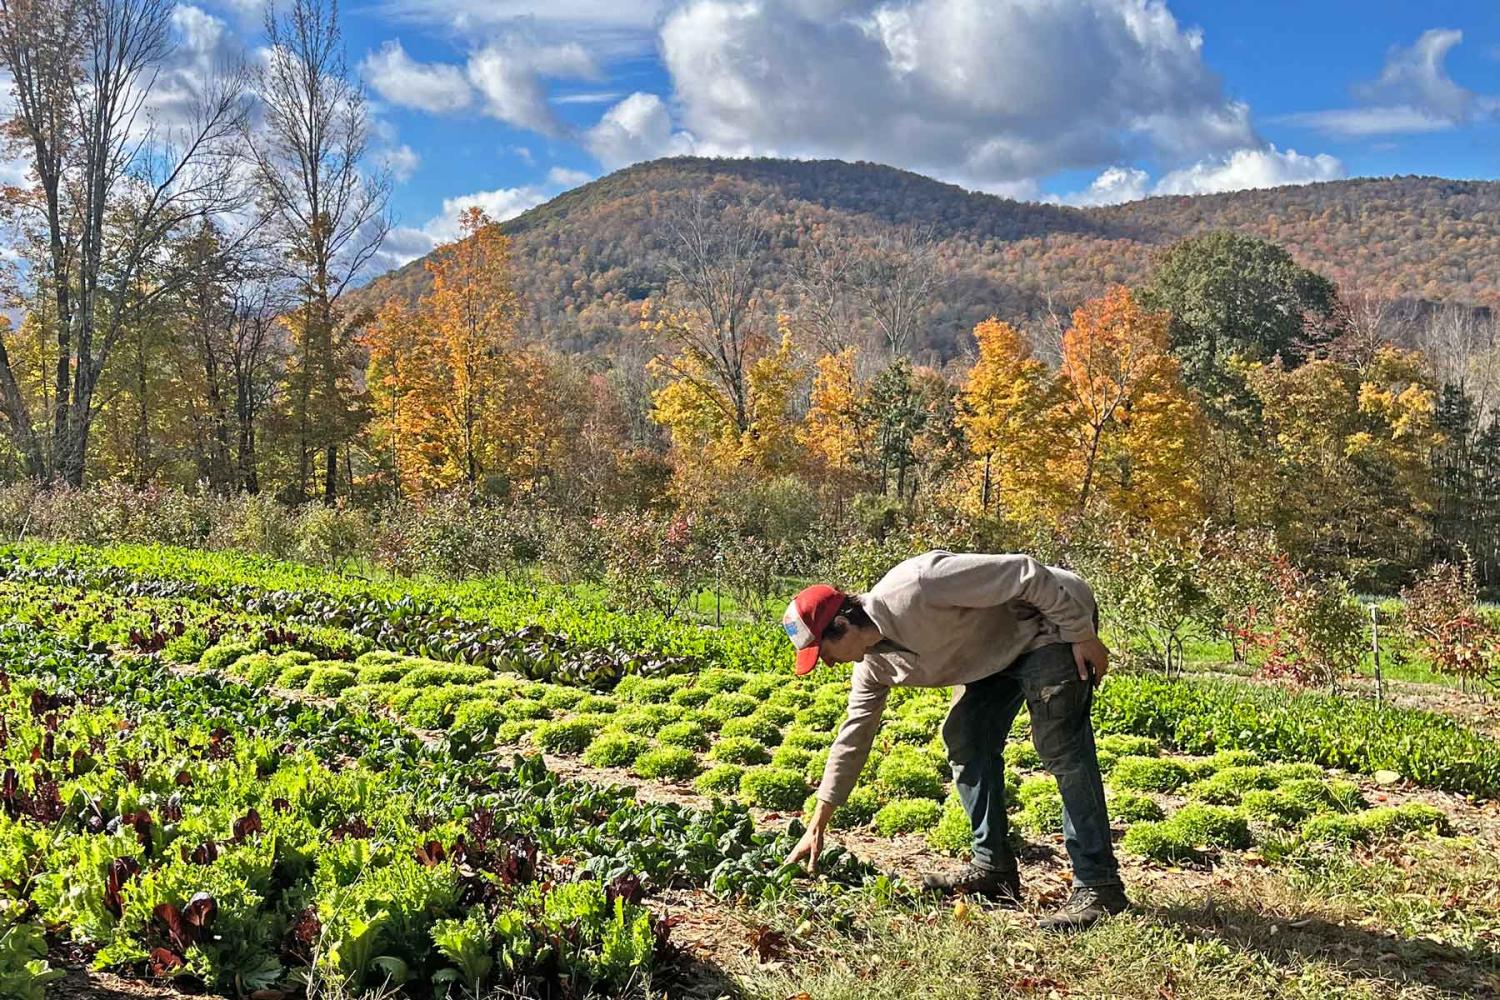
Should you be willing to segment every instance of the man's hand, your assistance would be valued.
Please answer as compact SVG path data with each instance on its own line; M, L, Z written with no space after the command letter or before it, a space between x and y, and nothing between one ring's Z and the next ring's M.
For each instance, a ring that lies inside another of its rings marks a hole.
M822 855L825 831L834 809L823 800L819 800L808 822L808 828L794 848L785 859L784 864L794 864L806 860L808 873L816 874L817 859Z
M1073 643L1072 648L1080 679L1087 683L1097 683L1103 679L1108 670L1109 652L1106 646L1097 637L1081 642Z

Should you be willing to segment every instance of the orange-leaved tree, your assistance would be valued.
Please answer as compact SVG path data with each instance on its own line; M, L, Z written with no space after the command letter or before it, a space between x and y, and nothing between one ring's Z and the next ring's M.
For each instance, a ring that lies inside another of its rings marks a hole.
M382 306L367 329L362 343L367 353L366 385L371 404L371 418L366 430L377 465L393 477L395 492L401 493L405 484L415 484L418 489L426 480L426 462L419 445L428 432L428 416L419 403L433 391L425 384L432 376L422 332L414 309L394 298Z
M380 404L378 436L393 454L402 492L416 495L462 485L494 492L531 484L544 470L551 443L543 417L548 373L545 364L522 345L517 335L518 303L511 274L508 237L477 207L462 212L458 239L437 249L427 263L434 285L409 316L389 306L367 343Z
M1201 518L1202 501L1196 473L1202 437L1202 410L1183 384L1178 360L1169 352L1167 314L1144 310L1125 287L1118 286L1074 311L1071 327L1063 334L1059 400L1055 414L1070 445L1055 470L1072 485L1077 511L1099 504L1167 530L1182 529Z

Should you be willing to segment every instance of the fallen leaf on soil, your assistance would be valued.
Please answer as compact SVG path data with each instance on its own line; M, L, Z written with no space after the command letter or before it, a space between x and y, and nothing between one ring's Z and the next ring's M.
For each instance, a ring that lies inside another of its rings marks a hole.
M788 953L788 939L785 934L765 926L754 928L749 937L750 950L757 958L759 962L764 963L785 958Z

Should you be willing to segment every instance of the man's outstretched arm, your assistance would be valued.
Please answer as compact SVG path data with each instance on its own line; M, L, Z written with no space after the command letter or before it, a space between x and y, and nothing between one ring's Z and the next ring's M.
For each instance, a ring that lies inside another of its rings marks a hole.
M831 748L817 793L817 805L808 820L808 829L786 859L787 864L807 860L810 870L815 870L817 857L821 854L826 829L835 809L847 800L869 755L889 692L888 687L869 679L863 670L856 668L852 682L847 715Z

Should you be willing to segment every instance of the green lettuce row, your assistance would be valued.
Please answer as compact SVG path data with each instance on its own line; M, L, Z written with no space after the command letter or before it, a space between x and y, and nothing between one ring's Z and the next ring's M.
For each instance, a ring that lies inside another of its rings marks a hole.
M1102 732L1150 736L1188 753L1204 754L1223 749L1248 750L1269 760L1305 762L1367 774L1388 769L1426 787L1490 798L1500 795L1500 743L1437 713L1379 706L1372 702L1315 693L1294 694L1278 688L1206 678L1169 679L1150 675L1114 675L1097 693L1094 712L1096 728Z

